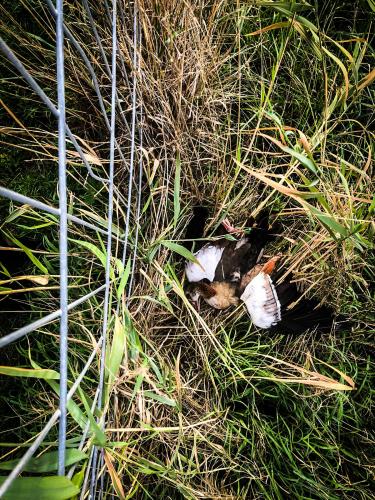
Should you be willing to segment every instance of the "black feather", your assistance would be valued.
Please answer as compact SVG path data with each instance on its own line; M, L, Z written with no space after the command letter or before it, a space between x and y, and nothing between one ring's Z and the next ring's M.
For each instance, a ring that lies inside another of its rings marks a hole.
M192 241L186 241L184 246L191 251L194 241L204 237L204 231L209 212L207 208L203 206L195 206L193 209L193 216L188 225L186 229L185 239ZM196 242L195 250L198 250L200 246L202 246L204 242Z
M281 321L272 329L286 333L302 333L308 330L318 329L321 333L330 331L333 325L335 318L335 313L330 307L323 305L319 305L318 301L313 299L303 298L293 305L301 296L301 292L299 292L295 284L287 280L276 286L276 291L281 307Z
M244 247L244 251L241 257L241 263L240 270L241 276L245 274L256 265L259 254L266 245L277 238L280 229L274 225L270 225L270 212L267 210L262 210L255 221L253 217L248 218L247 227L251 228L250 232L247 236L248 245Z

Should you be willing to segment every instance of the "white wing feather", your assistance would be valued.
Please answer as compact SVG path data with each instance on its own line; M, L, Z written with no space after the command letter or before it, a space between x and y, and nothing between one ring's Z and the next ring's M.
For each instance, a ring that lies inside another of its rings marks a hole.
M214 282L215 273L217 266L221 259L224 249L214 245L210 245L204 247L194 254L198 260L202 267L195 263L190 261L186 265L185 270L187 278L189 282L195 282L199 281L203 279L207 279Z
M245 303L252 320L253 324L260 328L266 329L276 324L281 320L280 305L275 288L269 275L262 272L255 276L246 287L240 299Z

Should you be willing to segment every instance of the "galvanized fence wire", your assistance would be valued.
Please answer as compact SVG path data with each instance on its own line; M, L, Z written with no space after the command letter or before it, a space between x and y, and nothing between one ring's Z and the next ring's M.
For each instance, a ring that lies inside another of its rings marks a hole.
M137 124L139 128L139 148L142 152L142 105L140 105L139 116L137 113L137 79L140 72L140 58L141 38L138 20L137 6L134 1L133 22L133 64L132 93L132 112L130 138L130 158L127 199L128 200L125 223L125 234L123 246L122 265L125 266L127 251L130 221L131 209L130 201L132 197L134 169L136 150L135 139ZM140 154L139 163L139 171L136 216L136 223L134 249L132 259L130 278L128 289L127 300L130 295L132 290L137 251L141 202L141 187L143 170L142 157ZM96 498L98 483L98 475L102 469L104 464L104 458L103 449L99 457L97 447L94 447L91 459L91 465L90 498ZM115 80L116 78L115 69L116 65L112 57L112 98L115 98L116 86ZM101 473L100 480L99 499L102 498L104 487L104 477ZM113 46L113 55L115 52L115 44L117 44L116 31L114 27ZM100 393L103 389L103 379L101 374L99 389ZM99 392L98 407L101 410L101 396ZM116 313L118 314L120 304L118 301ZM101 425L104 427L105 423L105 416ZM115 23L115 17L113 13L113 23ZM84 492L83 488L81 496L83 498ZM104 367L104 362L100 367Z
M100 367L98 385L91 410L102 410L104 385L106 345L107 341L111 286L111 258L113 241L123 244L122 261L124 265L127 254L131 209L132 191L136 150L136 128L138 122L140 151L142 146L142 108L137 109L137 75L140 71L139 53L141 40L137 17L136 4L134 2L133 42L132 120L130 128L123 114L116 84L116 76L118 45L116 28L118 20L117 0L112 0L111 24L112 34L112 58L110 67L87 0L82 1L109 78L111 82L111 115L108 119L98 81L93 68L83 49L64 23L63 12L63 0L56 0L56 6L49 0L45 0L50 11L56 22L56 48L57 108L22 63L4 41L0 38L0 49L57 120L58 126L58 186L59 208L0 186L0 196L51 214L59 220L60 308L53 312L0 338L0 348L10 344L56 320L60 319L60 381L59 406L18 463L0 487L0 499L25 467L56 423L59 422L58 454L58 475L65 475L65 462L67 431L67 404L71 399L100 351ZM107 179L99 176L94 172L66 121L65 105L64 52L64 36L67 38L84 62L91 76L101 111L110 134L109 143L109 170ZM68 302L68 222L81 225L86 228L106 235L105 283L71 303ZM67 138L71 141L91 177L107 186L108 193L106 229L67 212L67 191L66 142ZM104 290L104 299L101 335L81 371L68 392L68 312L95 296ZM130 134L130 153L127 197L123 197L114 182L115 170L115 150L124 164L126 160L116 138L116 110L120 110L120 116ZM99 471L103 465L103 454L99 456L97 447L93 445L91 452L80 497L96 498ZM140 154L138 191L136 199L136 225L132 259L132 274L128 290L129 295L133 285L133 276L136 262L141 198L142 162ZM126 210L125 228L122 234L112 228L114 195L125 204ZM79 450L84 448L89 431L89 420L82 435ZM68 478L73 476L75 465L68 471ZM123 73L127 78L124 63L120 57ZM120 18L124 19L124 13L120 7ZM106 13L110 13L109 7L105 1ZM87 492L90 472L91 470L90 486ZM99 423L104 427L104 416Z
M67 426L67 392L68 322L68 258L67 201L66 158L66 126L65 99L64 51L63 14L63 0L57 0L56 5L56 67L57 71L58 117L58 180L60 221L59 234L60 288L60 307L61 311L60 324L60 379L59 402L60 410L59 433L58 460L58 475L65 475L66 436Z
M106 348L106 341L108 328L108 315L110 287L110 265L112 242L112 235L111 230L113 214L113 191L114 169L115 124L116 108L115 109L116 86L116 63L117 41L116 29L117 25L117 5L116 0L114 0L112 14L112 62L111 85L111 113L110 136L110 167L109 176L110 182L109 186L108 209L108 227L106 269L106 285L103 316L103 330L102 335L104 340L101 352L100 365L97 408L100 412L102 410L104 382L104 375ZM98 449L95 445L93 453L92 466L92 480L90 488L90 498L94 498L93 492L96 485L95 479L97 474L97 461ZM128 208L130 211L130 200L129 198Z

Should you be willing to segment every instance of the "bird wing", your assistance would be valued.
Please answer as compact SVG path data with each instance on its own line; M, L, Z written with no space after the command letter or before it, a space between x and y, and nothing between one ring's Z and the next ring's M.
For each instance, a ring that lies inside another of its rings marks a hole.
M197 282L207 278L210 282L214 281L216 269L221 259L224 249L225 248L215 245L207 245L194 254L198 261L200 265L196 263L189 261L186 265L185 270L187 278L189 282Z
M240 298L245 303L252 320L253 324L260 328L266 329L278 323L281 319L280 304L275 288L269 275L261 272L254 277L246 287Z

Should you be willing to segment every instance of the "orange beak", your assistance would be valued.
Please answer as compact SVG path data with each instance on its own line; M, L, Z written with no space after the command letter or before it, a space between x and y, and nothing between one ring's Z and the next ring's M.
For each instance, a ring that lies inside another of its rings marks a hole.
M266 262L262 269L262 272L269 275L274 271L276 264L276 263L281 257L281 255L277 255L269 260L270 261Z

